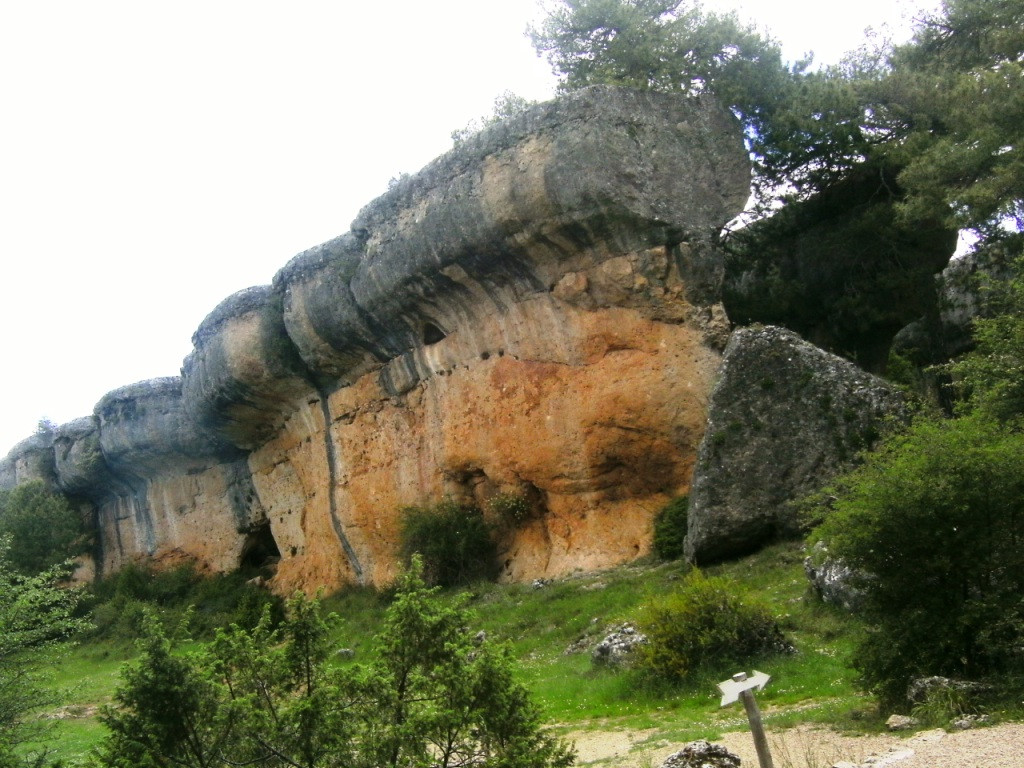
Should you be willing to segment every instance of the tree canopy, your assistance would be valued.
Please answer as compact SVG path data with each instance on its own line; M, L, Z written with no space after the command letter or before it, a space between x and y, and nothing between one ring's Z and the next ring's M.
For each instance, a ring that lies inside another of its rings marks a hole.
M9 562L17 570L26 575L36 574L82 552L84 543L84 527L80 516L63 495L49 491L41 481L36 480L21 484L12 489L0 491L0 534L7 534L10 538Z
M40 738L46 725L34 714L38 708L56 702L58 694L41 681L63 643L84 627L85 622L74 614L79 596L77 591L56 585L67 572L61 565L27 577L11 566L9 537L0 536L0 768L41 764L46 754ZM30 743L38 746L26 753L24 747Z
M151 621L141 660L129 670L104 720L111 732L100 751L99 764L114 767L175 765L196 768L230 765L377 768L432 765L441 768L567 768L574 760L572 749L540 728L540 713L521 684L513 680L509 658L499 646L469 630L471 615L425 586L420 559L402 576L367 664L346 664L336 658L336 616L324 614L318 601L298 595L289 602L286 619L276 628L265 618L252 632L234 626L222 632L212 646L189 651L176 650L156 622Z
M851 53L841 64L813 71L807 61L784 62L778 43L732 15L707 12L690 0L559 0L544 21L529 31L536 49L547 56L565 91L599 82L685 93L712 93L733 110L743 122L756 173L755 184L763 214L771 210L774 198L808 197L833 185L868 159L890 167L904 191L898 210L907 223L934 219L952 228L970 228L987 240L1001 236L1008 223L1020 230L1024 202L1024 173L1020 144L1024 120L1024 0L946 0L939 12L922 20L913 38L905 45L869 47Z

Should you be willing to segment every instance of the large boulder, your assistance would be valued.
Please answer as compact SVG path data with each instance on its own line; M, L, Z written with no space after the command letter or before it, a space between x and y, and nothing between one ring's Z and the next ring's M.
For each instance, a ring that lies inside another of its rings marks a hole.
M736 330L727 345L719 378L711 394L708 426L698 452L690 500L685 553L690 560L703 563L750 552L774 538L799 533L802 524L793 502L825 485L830 478L851 465L859 452L872 446L890 420L904 417L903 396L886 382L859 369L850 362L813 346L792 332L776 327L752 327Z

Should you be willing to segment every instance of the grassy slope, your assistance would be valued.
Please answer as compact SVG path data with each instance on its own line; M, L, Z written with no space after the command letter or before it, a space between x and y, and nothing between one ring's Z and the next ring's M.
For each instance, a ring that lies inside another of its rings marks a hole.
M521 673L554 724L566 731L593 728L655 729L650 740L686 741L746 726L739 705L720 710L714 683L739 670L714 670L684 690L660 691L641 684L633 675L592 668L588 651L566 654L566 648L583 638L588 649L598 642L611 626L636 619L646 598L670 590L681 580L687 566L678 563L640 564L596 574L581 575L536 588L531 585L479 585L465 592L479 623L491 636L509 642ZM807 720L837 721L865 703L854 693L849 659L851 628L848 619L809 600L799 544L777 545L752 557L709 569L709 574L730 576L743 582L770 602L799 651L795 656L758 660L750 665L772 674L772 682L758 698L769 724L780 726ZM69 705L88 710L109 701L117 680L117 669L130 654L114 646L95 644L77 647L58 669L58 684L76 687L65 699ZM366 652L369 637L378 625L385 605L373 591L353 589L327 599L327 606L344 617L338 646L353 648L357 660ZM102 736L102 727L93 715L62 720L57 723L60 756L69 758L82 754Z

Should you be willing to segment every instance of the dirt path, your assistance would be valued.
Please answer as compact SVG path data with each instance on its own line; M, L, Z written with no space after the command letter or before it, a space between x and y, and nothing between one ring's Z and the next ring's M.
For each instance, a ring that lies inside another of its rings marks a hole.
M879 768L1024 768L1024 723L1009 723L992 727L953 732L933 730L906 736L884 735L851 736L820 728L803 726L769 734L775 768L830 768L838 764L848 768L865 765ZM651 739L653 731L590 731L567 734L568 738L576 740L579 765L593 764L605 768L657 768L666 757L684 746ZM718 742L740 756L744 767L756 768L758 764L749 731L724 734Z

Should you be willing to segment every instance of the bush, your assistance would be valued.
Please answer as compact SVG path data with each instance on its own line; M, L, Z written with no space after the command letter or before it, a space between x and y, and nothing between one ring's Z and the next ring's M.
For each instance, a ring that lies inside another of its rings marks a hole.
M408 563L416 553L422 557L425 579L430 585L451 586L465 584L475 580L493 578L496 572L496 548L491 529L478 508L460 505L449 499L431 506L415 506L402 509L400 537L402 554Z
M0 535L0 767L50 764L45 761L44 737L51 726L39 716L41 709L59 703L59 694L50 676L60 660L60 648L86 626L84 621L73 616L80 592L56 585L67 575L66 570L58 566L42 573L25 576L10 566L10 537Z
M517 681L507 651L475 633L471 614L427 588L421 578L419 558L414 558L411 572L402 574L367 663L334 665L336 615L325 614L319 602L299 594L289 602L286 619L275 629L264 619L250 632L234 626L219 634L212 645L184 651L173 647L158 622L147 620L147 635L141 658L128 669L110 707L100 716L110 732L96 754L97 765L112 767L169 765L214 768L222 766L402 766L542 768L569 768L575 758L572 748L542 729L540 713L523 684Z
M684 551L684 544L687 528L688 504L688 496L684 495L673 499L659 511L654 521L653 548L658 557L664 560L672 560L680 558Z
M656 599L645 607L639 628L648 636L648 643L638 648L638 670L652 679L673 683L685 681L696 673L713 670L725 665L743 663L759 656L790 651L791 647L767 608L745 593L737 583L721 578L707 577L695 569L687 577L679 590L667 596Z
M203 575L191 563L162 571L135 564L128 564L110 577L97 581L92 587L92 615L96 633L101 636L129 640L142 635L145 614L157 612L171 624L175 624L190 611L189 624L191 631L198 636L212 636L215 630L235 623L246 630L254 627L266 608L274 625L282 619L283 601L262 588L249 584L240 573Z
M504 493L495 496L488 501L488 509L501 520L514 527L521 525L529 516L532 510L530 503L524 496Z
M833 488L833 510L812 536L829 544L831 553L862 575L858 585L864 595L862 611L871 628L859 645L854 660L864 686L879 695L888 707L905 706L904 694L911 678L936 675L973 679L1024 672L1024 534L1024 434L979 415L948 421L919 420L906 434L894 437Z
M0 491L0 534L9 534L11 547L8 557L10 565L24 575L34 575L87 550L81 516L70 505L65 496L48 491L42 481L35 480L20 485L12 489Z

